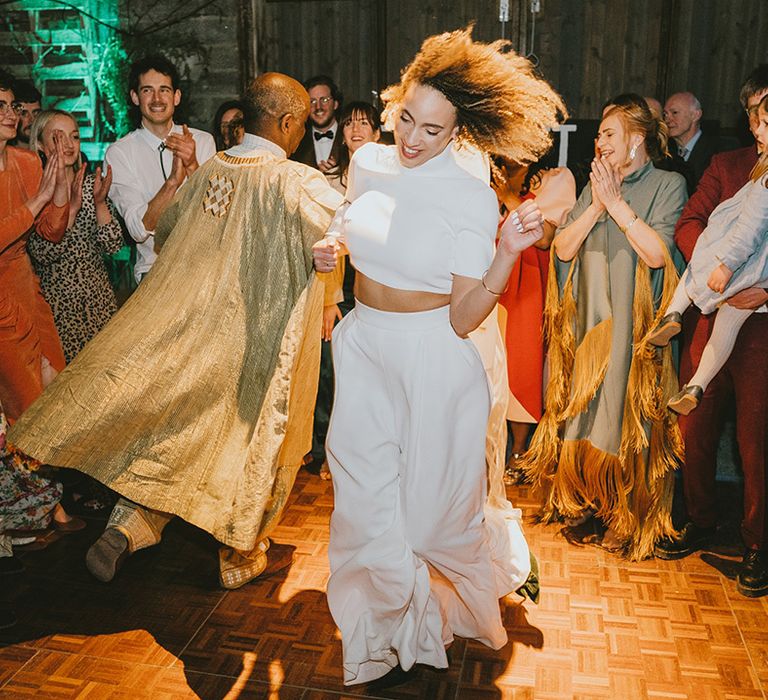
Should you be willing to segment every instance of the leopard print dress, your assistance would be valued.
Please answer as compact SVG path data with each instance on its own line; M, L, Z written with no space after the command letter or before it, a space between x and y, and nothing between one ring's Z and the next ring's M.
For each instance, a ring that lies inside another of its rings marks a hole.
M123 245L123 235L113 203L107 198L107 204L112 217L111 221L103 226L98 226L93 192L94 176L90 174L84 178L81 208L72 227L68 229L60 243L53 243L36 234L30 236L27 246L36 273L39 277L43 294L51 308L67 362L71 362L89 340L101 330L117 310L115 295L109 279L102 255L116 253Z

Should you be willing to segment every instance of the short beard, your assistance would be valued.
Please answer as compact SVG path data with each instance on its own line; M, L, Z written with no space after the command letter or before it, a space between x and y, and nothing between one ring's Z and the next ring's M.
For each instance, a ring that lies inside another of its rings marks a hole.
M335 113L331 113L324 123L318 123L313 120L314 115L310 115L310 120L313 127L317 130L326 130L335 120Z

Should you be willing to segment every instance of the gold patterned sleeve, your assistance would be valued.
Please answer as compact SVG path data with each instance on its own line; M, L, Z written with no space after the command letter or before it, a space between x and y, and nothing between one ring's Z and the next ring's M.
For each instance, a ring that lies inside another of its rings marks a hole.
M307 168L302 178L300 200L302 227L305 233L305 243L309 248L308 253L311 261L311 246L325 235L336 209L343 203L343 196L329 185L325 177L316 170ZM331 273L318 273L318 278L325 284L324 305L329 306L338 303L343 300L343 281L344 269L343 264L339 264Z

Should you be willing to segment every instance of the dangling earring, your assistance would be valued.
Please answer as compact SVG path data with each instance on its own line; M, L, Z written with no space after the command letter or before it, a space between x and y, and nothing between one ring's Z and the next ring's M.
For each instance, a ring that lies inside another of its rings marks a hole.
M637 144L636 144L631 147L631 148L629 152L630 161L634 160L635 157L637 152Z

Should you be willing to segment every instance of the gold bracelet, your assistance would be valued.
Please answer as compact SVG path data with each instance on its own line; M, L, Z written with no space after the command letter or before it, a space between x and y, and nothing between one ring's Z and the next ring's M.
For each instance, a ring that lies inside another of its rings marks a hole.
M481 278L482 285L487 292L496 297L500 297L503 293L507 291L507 287L501 292L496 292L488 288L486 281L486 276L489 270L486 270L483 274Z
M638 219L638 215L633 215L633 218L631 219L629 223L624 226L619 225L620 230L626 235L629 230L635 223Z

